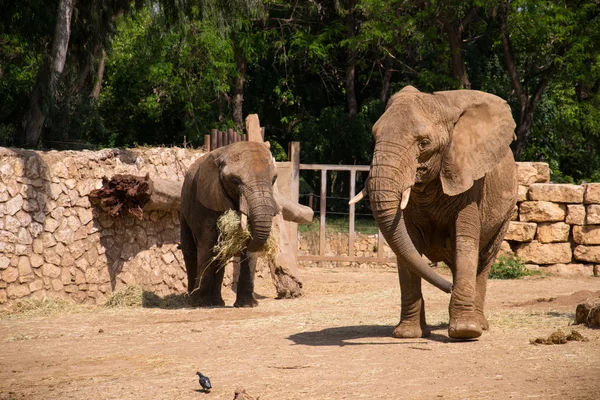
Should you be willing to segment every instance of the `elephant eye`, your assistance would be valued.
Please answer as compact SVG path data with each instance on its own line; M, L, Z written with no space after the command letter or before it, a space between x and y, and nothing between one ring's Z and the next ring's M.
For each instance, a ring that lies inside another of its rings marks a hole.
M232 177L231 179L231 183L236 186L240 185L241 181L240 179L236 177Z
M418 146L421 151L425 150L431 143L430 140L426 139L424 139L419 142Z

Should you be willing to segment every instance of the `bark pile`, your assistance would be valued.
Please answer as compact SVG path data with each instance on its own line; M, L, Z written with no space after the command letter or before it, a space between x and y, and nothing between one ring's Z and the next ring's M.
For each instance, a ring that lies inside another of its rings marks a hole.
M110 179L104 177L102 183L102 188L91 191L89 195L90 202L94 205L109 213L113 217L131 214L141 220L145 211L158 211L179 210L182 182L165 180L151 180L149 176L141 177L130 175L115 175Z
M576 311L575 324L585 324L591 328L600 328L600 297L591 297L585 300L587 301L577 305Z

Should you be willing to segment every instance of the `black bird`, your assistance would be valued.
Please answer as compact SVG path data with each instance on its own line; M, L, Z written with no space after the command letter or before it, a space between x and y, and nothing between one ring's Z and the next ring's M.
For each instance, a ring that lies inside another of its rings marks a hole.
M199 379L199 383L204 390L205 392L209 392L212 388L211 382L210 381L208 377L203 375L201 372L197 372L196 375L198 375Z

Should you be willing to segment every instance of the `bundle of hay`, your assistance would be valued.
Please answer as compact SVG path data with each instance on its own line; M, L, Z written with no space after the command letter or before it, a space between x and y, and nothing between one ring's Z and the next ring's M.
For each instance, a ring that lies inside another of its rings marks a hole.
M217 226L219 233L219 237L217 243L213 249L216 254L214 260L218 259L224 262L237 255L246 248L251 236L247 228L242 226L240 217L236 211L228 210L217 220ZM263 249L258 253L260 257L264 256L273 258L277 255L278 247L278 241L276 232L272 229L269 237Z

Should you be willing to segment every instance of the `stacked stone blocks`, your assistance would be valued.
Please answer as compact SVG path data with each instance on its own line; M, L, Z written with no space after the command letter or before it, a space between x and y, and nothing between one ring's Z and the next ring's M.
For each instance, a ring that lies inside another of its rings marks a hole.
M42 152L0 148L0 304L22 298L67 297L83 303L103 303L110 294L128 285L136 285L160 295L186 292L186 275L181 252L176 248L179 241L179 212L149 212L140 220L131 215L114 218L92 207L87 197L91 190L101 187L104 175L109 178L116 174L149 175L153 178L182 180L187 167L203 153L196 151L173 148L158 148L72 152Z
M518 205L505 238L506 242L503 247L505 253L513 252L533 268L544 267L551 272L592 274L596 264L600 264L600 183L592 183L580 185L549 183L549 169L546 163L519 163L519 190Z

